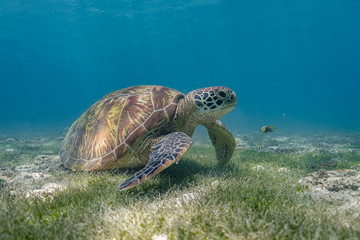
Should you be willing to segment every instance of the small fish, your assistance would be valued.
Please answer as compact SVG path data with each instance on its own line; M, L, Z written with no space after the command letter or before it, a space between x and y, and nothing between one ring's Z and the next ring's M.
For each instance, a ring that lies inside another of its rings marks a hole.
M276 129L275 125L265 125L267 126L264 126L259 130L263 133L272 132L274 132L272 131Z

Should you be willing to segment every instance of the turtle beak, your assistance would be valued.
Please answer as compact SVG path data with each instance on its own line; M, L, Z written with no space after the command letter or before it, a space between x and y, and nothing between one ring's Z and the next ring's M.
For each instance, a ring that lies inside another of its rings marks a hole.
M227 89L228 93L229 94L227 98L224 102L223 109L229 109L230 112L237 104L237 97L235 93L235 92L230 89Z

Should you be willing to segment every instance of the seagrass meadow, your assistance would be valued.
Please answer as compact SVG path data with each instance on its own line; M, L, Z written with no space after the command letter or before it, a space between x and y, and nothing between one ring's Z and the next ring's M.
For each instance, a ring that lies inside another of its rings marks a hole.
M337 211L340 205L339 201L333 201L311 194L311 187L298 182L310 173L359 168L359 142L356 137L350 138L339 137L347 143L338 146L339 152L322 150L314 151L282 151L267 151L270 147L265 146L263 150L256 150L255 146L249 148L237 147L230 163L225 166L217 166L214 151L211 145L204 143L195 144L179 163L167 169L157 176L133 189L118 192L119 183L131 175L135 170L102 171L87 173L72 172L58 165L55 159L62 137L24 138L7 138L0 142L1 179L7 180L0 192L0 239L7 239L360 239L360 222L358 217L350 217L355 213ZM38 190L50 183L61 185L53 191ZM44 175L40 178L30 174L36 172ZM329 159L341 159L333 165Z

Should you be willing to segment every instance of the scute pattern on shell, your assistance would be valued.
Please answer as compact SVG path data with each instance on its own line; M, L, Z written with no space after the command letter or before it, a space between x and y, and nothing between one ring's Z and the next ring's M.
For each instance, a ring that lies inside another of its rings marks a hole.
M128 158L130 154L136 151L137 143L148 131L160 127L173 119L175 112L178 100L184 96L181 92L168 88L160 86L137 86L116 91L105 96L93 105L72 125L63 142L60 152L61 158L65 166L77 170L82 170L89 171L103 169L109 169L121 166L124 161L117 159Z

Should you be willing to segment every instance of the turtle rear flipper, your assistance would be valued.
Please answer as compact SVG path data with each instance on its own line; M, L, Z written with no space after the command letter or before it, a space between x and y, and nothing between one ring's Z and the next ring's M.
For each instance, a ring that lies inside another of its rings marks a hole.
M216 120L216 121L203 125L207 128L209 136L211 140L212 144L215 148L216 153L216 157L219 165L223 165L227 163L231 157L233 153L236 146L236 143L234 138L229 130L224 126L220 120Z
M154 145L151 149L153 151L150 155L150 160L146 166L121 184L118 190L126 190L134 187L144 181L159 173L171 165L175 163L187 152L190 147L192 143L191 138L182 132L174 132L167 135L161 139L158 143Z

